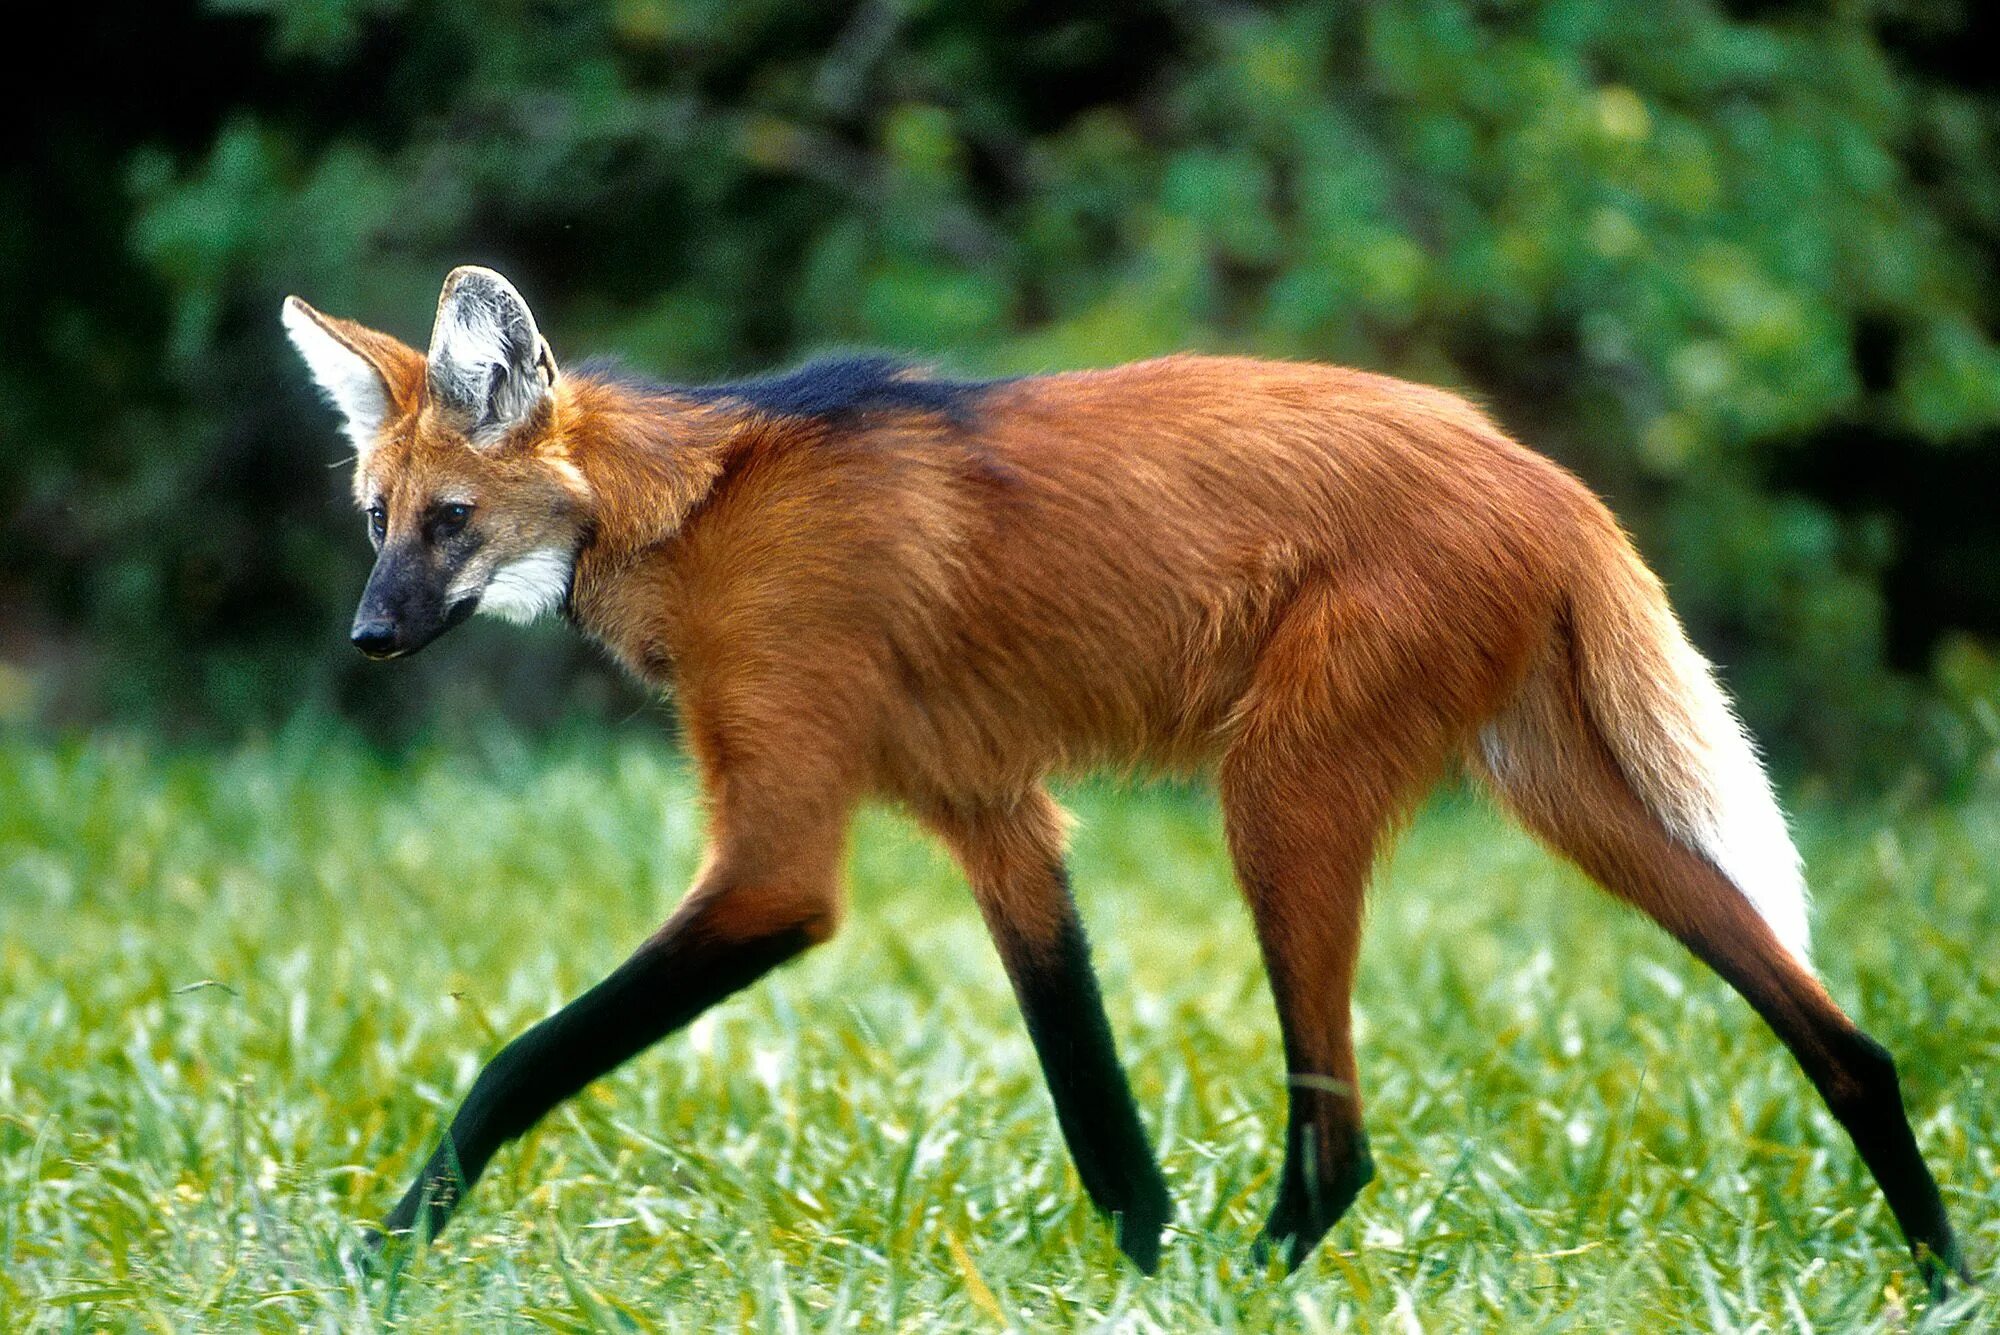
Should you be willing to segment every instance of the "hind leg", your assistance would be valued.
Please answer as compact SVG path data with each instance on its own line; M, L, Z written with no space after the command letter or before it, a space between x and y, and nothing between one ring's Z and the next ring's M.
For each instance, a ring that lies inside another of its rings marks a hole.
M1336 810L1318 784L1308 804L1285 800L1280 785L1233 756L1222 786L1229 839L1239 878L1252 914L1280 1024L1287 1075L1288 1111L1284 1158L1277 1195L1257 1247L1259 1262L1275 1246L1289 1269L1297 1266L1346 1211L1374 1173L1363 1122L1350 1019L1350 1000L1362 924L1365 883L1382 814L1369 808Z
M1569 685L1551 673L1536 680L1488 732L1477 766L1523 824L1603 885L1659 922L1742 995L1786 1045L1854 1144L1876 1179L1925 1274L1939 1288L1944 1268L1966 1272L1934 1178L1923 1160L1903 1107L1891 1056L1842 1012L1807 965L1788 951L1743 893L1709 862L1678 841L1634 795Z
M1395 637L1395 618L1369 616L1353 598L1301 600L1266 650L1219 778L1231 854L1253 917L1279 1019L1288 1073L1288 1129L1278 1195L1257 1248L1259 1261L1275 1246L1289 1267L1297 1267L1374 1176L1361 1110L1350 1022L1350 1006L1368 876L1381 840L1435 779L1450 748L1459 696L1439 685L1451 681L1451 657L1421 653Z

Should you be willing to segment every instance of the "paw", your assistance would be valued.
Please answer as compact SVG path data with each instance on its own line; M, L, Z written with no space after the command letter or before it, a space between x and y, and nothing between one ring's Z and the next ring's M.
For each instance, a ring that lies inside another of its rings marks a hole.
M1274 1259L1281 1263L1285 1275L1295 1271L1330 1228L1333 1221L1314 1227L1274 1216L1260 1231L1251 1248L1251 1259L1254 1270L1268 1273Z
M1252 1248L1252 1260L1258 1269L1267 1270L1274 1256L1281 1260L1287 1274L1297 1269L1335 1224L1343 1218L1362 1189L1374 1179L1374 1168L1365 1135L1355 1135L1345 1161L1314 1188L1307 1187L1289 1162L1276 1204Z
M1172 1214L1171 1202L1162 1184L1156 1184L1158 1190L1147 1193L1144 1199L1117 1213L1114 1222L1119 1248L1144 1275L1151 1276L1157 1271L1161 1247L1161 1235Z

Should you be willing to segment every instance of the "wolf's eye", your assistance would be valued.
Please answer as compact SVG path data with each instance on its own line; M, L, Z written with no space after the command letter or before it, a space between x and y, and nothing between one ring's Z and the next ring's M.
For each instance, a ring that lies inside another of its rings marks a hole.
M473 511L473 506L465 503L451 503L439 507L434 527L438 536L447 537L457 533L465 526Z
M372 536L379 542L386 534L387 516L386 509L379 504L368 506L366 513L369 527Z

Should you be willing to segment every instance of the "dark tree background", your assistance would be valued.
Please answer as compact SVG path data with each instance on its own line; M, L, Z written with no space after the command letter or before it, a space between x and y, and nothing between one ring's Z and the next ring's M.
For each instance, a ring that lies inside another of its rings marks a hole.
M406 667L364 669L343 634L368 559L332 428L279 335L278 300L289 291L422 342L439 280L457 262L495 264L532 299L561 356L614 350L651 371L690 380L753 369L829 345L895 346L974 372L1094 365L1188 346L1340 360L1466 388L1532 443L1579 469L1619 509L1782 757L1830 775L1962 774L2000 743L2000 300L2000 114L1993 6L1922 0L1773 4L1672 0L1340 4L1116 3L1082 9L930 0L530 3L520 0L230 0L70 8L54 38L15 44L22 89L0 209L0 719L230 729L333 709L383 727L502 709L524 721L635 705L561 635L469 631Z

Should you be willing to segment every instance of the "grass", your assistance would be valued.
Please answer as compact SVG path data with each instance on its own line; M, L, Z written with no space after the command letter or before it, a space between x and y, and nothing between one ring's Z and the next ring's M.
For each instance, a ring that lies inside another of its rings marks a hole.
M525 749L501 736L388 764L351 741L300 731L271 742L192 754L128 739L0 740L0 1319L8 1329L1083 1329L1150 1330L1899 1329L1933 1322L1879 1196L1796 1070L1733 994L1466 797L1444 796L1424 815L1378 885L1359 992L1359 1036L1379 1178L1300 1276L1282 1281L1249 1268L1247 1250L1272 1190L1282 1086L1274 1018L1205 794L1081 787L1074 870L1124 1055L1176 1197L1176 1227L1154 1281L1127 1269L1077 1188L1006 985L955 872L894 816L870 813L855 831L850 922L838 940L596 1086L499 1159L444 1241L386 1277L363 1278L341 1259L357 1224L392 1204L485 1054L614 965L663 914L699 856L690 778L663 744L611 737ZM1908 1102L1977 1267L2000 1244L2000 1108L1989 1075L2000 1046L2000 806L1809 813L1822 963L1836 993L1902 1060ZM1953 1301L1966 1329L1993 1329L2000 1304L1978 1292Z

